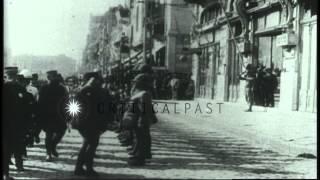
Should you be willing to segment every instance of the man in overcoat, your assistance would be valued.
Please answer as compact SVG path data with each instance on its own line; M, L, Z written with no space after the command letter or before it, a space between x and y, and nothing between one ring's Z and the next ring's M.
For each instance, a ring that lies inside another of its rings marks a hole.
M68 94L66 88L62 85L61 85L59 77L57 71L53 70L47 72L47 76L49 84L45 85L40 89L39 96L39 117L41 121L41 125L46 135L45 139L46 153L47 153L46 160L51 161L53 160L53 156L58 157L57 146L63 137L67 129L67 125L65 117L63 113L63 109L65 109L67 98L68 100Z
M106 90L102 88L103 78L96 72L89 72L84 75L85 84L79 91L76 95L76 100L80 103L81 113L77 117L73 117L72 126L78 130L83 139L83 143L78 156L76 164L74 173L75 175L97 177L98 174L93 168L94 159L95 153L99 143L99 139L102 133L106 131L109 123L114 120L113 113L108 107L112 101L111 97ZM86 169L83 167L86 166Z

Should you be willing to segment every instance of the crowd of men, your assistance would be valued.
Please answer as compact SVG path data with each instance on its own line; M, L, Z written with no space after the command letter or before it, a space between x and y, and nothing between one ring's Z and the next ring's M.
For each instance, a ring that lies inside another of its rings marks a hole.
M192 74L176 73L171 73L167 71L163 70L158 71L153 73L154 74L152 86L153 86L152 91L152 95L153 99L166 100L193 100L194 98L195 86L194 82L191 78ZM107 86L116 94L121 98L128 97L130 90L132 81L126 81L134 78L135 72L133 71L121 71L123 74L123 76L111 75L106 77Z
M142 65L130 85L125 85L125 91L119 91L116 86L117 83L109 79L103 79L101 73L97 72L89 72L84 75L81 83L77 85L73 83L65 82L63 77L55 70L47 71L47 82L39 81L37 75L24 70L19 72L18 67L5 67L4 71L3 102L3 134L2 138L3 142L2 151L4 179L12 179L9 175L9 165L13 163L18 171L24 171L23 162L27 155L27 147L32 147L36 143L40 143L39 135L42 130L45 134L45 141L46 155L45 160L50 162L59 157L58 149L58 145L69 127L76 129L83 139L83 144L79 151L77 162L75 165L75 175L98 176L98 174L93 168L93 162L96 149L99 143L99 138L107 129L116 131L122 146L127 146L129 156L128 165L140 166L145 164L145 159L151 158L151 145L150 126L157 121L153 111L149 110L141 114L141 103L151 108L152 91L153 72L151 67L147 65ZM83 110L80 114L75 117L66 111L66 107L72 98L80 102ZM140 110L136 112L132 112L127 109L124 111L117 106L124 102L136 102L139 106ZM98 107L102 104L116 104L116 112L110 111L101 112ZM14 156L15 162L10 161Z
M267 68L261 65L258 65L258 67L254 67L251 63L246 66L246 71L245 71L241 74L240 75L240 79L246 81L246 87L245 85L246 91L246 99L249 105L247 112L251 112L253 104L265 106L263 107L274 107L275 105L275 100L274 95L276 90L278 86L278 82L276 72L273 72L271 68Z

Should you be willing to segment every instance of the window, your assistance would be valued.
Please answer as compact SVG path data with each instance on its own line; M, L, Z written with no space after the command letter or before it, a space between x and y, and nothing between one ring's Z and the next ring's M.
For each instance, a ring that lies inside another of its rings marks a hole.
M272 27L278 25L279 25L280 17L280 12L278 11L274 12L273 12L267 15L266 18L266 27Z
M259 45L258 50L258 63L262 64L263 65L267 67L265 68L280 69L281 69L282 63L282 48L278 48L276 45L276 36L269 36L267 37L259 37L258 40Z

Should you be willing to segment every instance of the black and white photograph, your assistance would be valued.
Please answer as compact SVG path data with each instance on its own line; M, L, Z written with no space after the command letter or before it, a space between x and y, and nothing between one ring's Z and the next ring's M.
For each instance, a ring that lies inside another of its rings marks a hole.
M318 0L3 0L3 48L1 125L2 139L1 153L2 179L9 180L39 179L43 180L114 179L317 179L317 24Z

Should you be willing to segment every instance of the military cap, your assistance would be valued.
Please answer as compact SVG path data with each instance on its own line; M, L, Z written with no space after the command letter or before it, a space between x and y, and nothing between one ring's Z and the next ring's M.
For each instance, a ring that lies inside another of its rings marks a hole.
M4 69L4 73L9 74L13 74L14 75L15 73L15 76L18 72L18 67L5 67Z
M47 71L47 75L58 75L58 72L55 70L49 70L51 71Z

